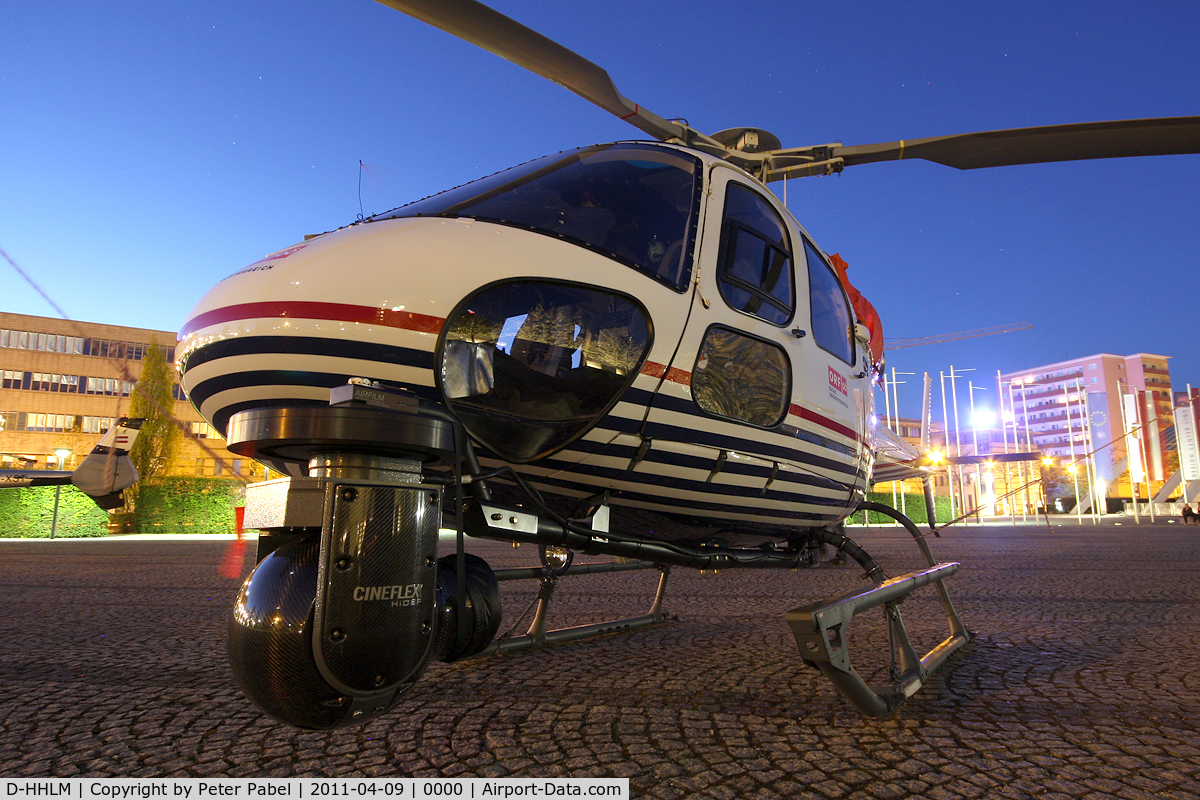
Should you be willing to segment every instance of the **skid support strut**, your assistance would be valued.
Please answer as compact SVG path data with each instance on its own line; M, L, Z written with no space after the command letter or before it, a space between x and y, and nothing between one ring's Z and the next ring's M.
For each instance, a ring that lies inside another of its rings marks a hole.
M562 643L577 641L607 634L631 631L665 622L669 616L662 610L670 567L641 562L611 562L570 566L557 574L545 568L521 568L496 571L497 581L528 579L539 579L539 586L533 618L525 635L514 636L509 633L497 639L477 656L481 657L516 652ZM650 610L643 616L546 631L546 619L553 593L560 576L606 573L657 568L660 572L656 591ZM525 614L515 623L519 625Z
M958 617L942 580L956 573L960 566L957 562L936 564L925 539L912 521L892 508L874 503L863 503L871 509L895 517L914 537L929 568L884 581L872 588L795 609L787 613L786 618L805 661L816 666L862 714L876 718L890 715L922 686L930 675L952 654L968 643L973 636ZM892 661L890 686L879 689L871 688L852 667L848 652L848 628L853 617L861 612L883 605L887 624ZM947 620L950 635L923 657L918 657L910 641L898 605L913 591L931 584L935 586Z

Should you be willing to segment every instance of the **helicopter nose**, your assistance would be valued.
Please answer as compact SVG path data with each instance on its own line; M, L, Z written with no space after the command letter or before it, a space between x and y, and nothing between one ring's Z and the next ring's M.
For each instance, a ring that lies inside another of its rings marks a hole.
M653 326L646 304L678 302L679 293L610 258L554 237L497 224L461 219L405 218L372 223L328 234L264 260L223 280L198 304L184 328L179 361L183 387L200 412L224 436L230 416L240 411L267 407L328 405L331 388L364 377L448 406L479 441L515 462L529 461L558 450L591 428L616 402L651 354ZM578 282L581 275L604 276L605 286Z

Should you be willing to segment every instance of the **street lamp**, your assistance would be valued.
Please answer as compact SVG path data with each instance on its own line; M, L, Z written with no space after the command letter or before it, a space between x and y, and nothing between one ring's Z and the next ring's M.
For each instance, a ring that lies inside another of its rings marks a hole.
M974 424L987 430L991 430L995 425L997 418L996 413L990 409L986 408L979 408L973 414L973 418ZM978 390L984 387L974 387Z
M974 390L984 391L987 387L974 387L972 382L968 382L972 427L973 456L979 456L978 433L978 427L982 416L976 411L974 401ZM976 462L975 473L975 491L976 517L978 522L982 523L982 511L983 507L982 496L982 479L979 464ZM992 515L992 509L987 514Z
M960 370L956 373L955 367L950 365L951 393L954 412L955 446L955 456L961 456L961 443L959 421L959 412L956 387L956 378L964 377L963 373L973 371L975 368L967 368ZM961 464L957 470L959 495L961 502L959 507L965 507L965 487ZM947 443L948 441L948 427L947 429Z
M61 492L61 484L55 486L55 497L50 538L54 539L56 535L57 521ZM63 469L72 453L71 449L63 448L58 448L54 452L57 459L59 468Z

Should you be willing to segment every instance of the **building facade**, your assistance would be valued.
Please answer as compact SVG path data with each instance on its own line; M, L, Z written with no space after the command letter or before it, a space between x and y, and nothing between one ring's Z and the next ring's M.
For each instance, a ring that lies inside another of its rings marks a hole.
M173 364L177 339L173 332L0 312L0 468L35 469L71 469L90 451L117 418L129 413L130 395L140 376L146 356L152 346L163 347L168 362ZM259 465L228 452L223 442L188 402L177 384L172 412L186 433L170 474L252 478L263 471Z
M1109 486L1128 469L1131 445L1136 464L1149 464L1150 480L1162 480L1162 455L1165 448L1164 432L1170 425L1172 400L1168 361L1170 356L1142 353L1125 356L1102 353L1002 374L1002 381L1013 384L1014 400L1010 412L1021 426L1028 425L1035 447L1049 456L1075 461L1092 452L1095 476ZM1141 429L1137 436L1126 436L1129 427Z

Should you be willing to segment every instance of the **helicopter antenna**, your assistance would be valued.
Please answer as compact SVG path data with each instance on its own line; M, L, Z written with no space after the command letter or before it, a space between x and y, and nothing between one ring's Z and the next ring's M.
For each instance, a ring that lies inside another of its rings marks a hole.
M358 199L360 208L360 212L357 219L361 220L364 219L364 214L362 200L362 183L363 163L361 159L358 162Z

